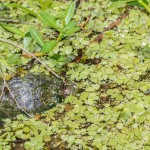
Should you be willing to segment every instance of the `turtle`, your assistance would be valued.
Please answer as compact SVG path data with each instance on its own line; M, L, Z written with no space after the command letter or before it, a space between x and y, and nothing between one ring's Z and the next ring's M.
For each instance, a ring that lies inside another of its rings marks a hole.
M71 94L75 91L76 87L75 83L68 82L68 84L64 83L64 81L58 78L53 76L49 76L41 74L30 74L32 73L28 74L23 77L18 76L13 78L7 82L9 89L8 91L8 88L4 88L4 91L3 88L5 84L1 83L0 88L1 93L3 89L3 91L3 96L1 96L0 103L0 107L7 111L8 113L7 109L15 114L21 111L29 112L30 113L34 113L54 107L57 103L61 103L63 98L64 98Z

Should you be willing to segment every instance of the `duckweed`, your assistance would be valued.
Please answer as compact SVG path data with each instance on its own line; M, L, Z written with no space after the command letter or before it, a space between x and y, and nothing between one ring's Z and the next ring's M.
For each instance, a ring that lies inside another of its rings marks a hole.
M117 8L113 10L109 10L110 0L93 0L89 1L81 1L73 18L78 26L82 25L86 19L90 16L89 22L84 28L73 35L59 42L55 48L45 56L39 58L60 75L61 71L65 71L67 79L73 81L77 84L78 88L76 93L65 98L62 103L51 109L33 117L29 118L22 114L13 119L8 118L4 119L4 125L0 130L0 149L10 150L13 142L13 148L17 147L20 139L24 149L28 150L55 149L69 149L74 150L81 149L85 149L89 150L94 149L106 150L111 149L122 150L127 149L136 150L134 149L146 150L150 150L150 136L149 132L150 114L150 85L150 78L149 74L150 70L150 54L149 30L150 26L149 15L141 9L133 7L127 9L129 14L126 18L122 19L120 23L115 29L109 30L103 33L104 37L99 43L91 42L95 37L125 12L126 7ZM20 50L1 42L0 49L0 67L6 77L17 71L17 68L30 62L31 58L20 57ZM15 8L4 9L0 4L0 16L5 19L18 20L30 23L34 23L34 27L39 24L40 31L46 40L56 39L57 32L44 26L40 28L41 23L38 18L34 17L28 13L25 16L23 10ZM52 1L48 8L44 8L46 12L53 15L56 19L58 18L62 19L65 8L67 7L65 1ZM20 36L10 33L0 26L1 38L9 39L21 45L23 43ZM34 1L28 0L24 2L13 1L38 13L41 9L39 1ZM35 62L29 72L38 72L50 73L43 67ZM23 31L28 31L31 25L25 24L11 24ZM31 46L27 48L31 52L39 52L40 48L33 41ZM86 60L98 58L102 59L98 64L90 63L86 63ZM77 62L74 59L82 52L81 60ZM6 0L2 0L2 2L6 3Z

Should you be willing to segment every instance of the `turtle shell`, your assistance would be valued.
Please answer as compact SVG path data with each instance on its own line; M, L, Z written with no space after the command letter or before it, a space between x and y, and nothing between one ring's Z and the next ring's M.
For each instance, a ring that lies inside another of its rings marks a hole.
M15 77L8 81L7 83L11 91L10 93L7 89L2 93L4 93L1 99L1 103L6 107L9 108L9 106L15 110L24 110L28 112L35 112L41 110L45 110L45 108L49 108L57 103L60 103L62 99L62 87L63 83L62 80L59 79L55 77L51 77L43 75L41 75L29 74L22 78L20 77ZM2 84L1 86L1 92L2 90Z

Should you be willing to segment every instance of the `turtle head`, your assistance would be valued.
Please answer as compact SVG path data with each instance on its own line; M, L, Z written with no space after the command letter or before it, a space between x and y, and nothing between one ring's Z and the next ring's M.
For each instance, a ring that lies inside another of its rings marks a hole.
M77 85L74 83L70 81L65 83L64 82L62 89L62 94L65 99L66 97L75 93L76 93L77 89Z

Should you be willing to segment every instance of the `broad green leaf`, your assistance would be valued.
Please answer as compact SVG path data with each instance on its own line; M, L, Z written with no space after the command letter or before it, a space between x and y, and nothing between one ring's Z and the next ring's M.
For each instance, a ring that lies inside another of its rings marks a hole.
M13 7L19 8L25 12L30 14L35 17L39 17L38 16L35 12L34 14L34 11L32 11L29 9L21 5L14 3L8 3L10 4L5 4L5 6L10 7L8 6Z
M19 35L23 37L24 36L24 32L23 32L17 28L12 26L0 23L1 26L10 32L14 33L15 34Z
M42 52L44 53L48 53L53 50L53 48L57 45L57 41L53 41L55 40L51 41L44 42L44 44L42 48Z
M67 9L65 13L65 21L66 25L69 23L74 14L75 10L76 3L74 2L70 3L70 4Z
M120 1L114 2L110 5L109 9L112 9L120 6L129 2L136 1L134 0L123 0L125 1Z
M30 33L33 39L42 47L44 43L43 44L43 40L41 34L33 27L30 28Z
M20 59L20 55L18 54L13 54L9 57L8 57L7 61L12 64L16 64Z
M32 40L33 39L29 36L25 36L23 39L23 45L26 50L29 46Z
M75 22L74 21L70 21L63 29L62 32L63 30L63 32L71 29L75 27Z
M66 34L64 35L69 36L71 34L72 34L80 30L80 27L76 27L72 28L64 33Z
M55 18L48 14L49 13L41 12L40 15L42 20L45 24L50 26L52 28L57 29L55 30L59 31L59 27L57 26Z

